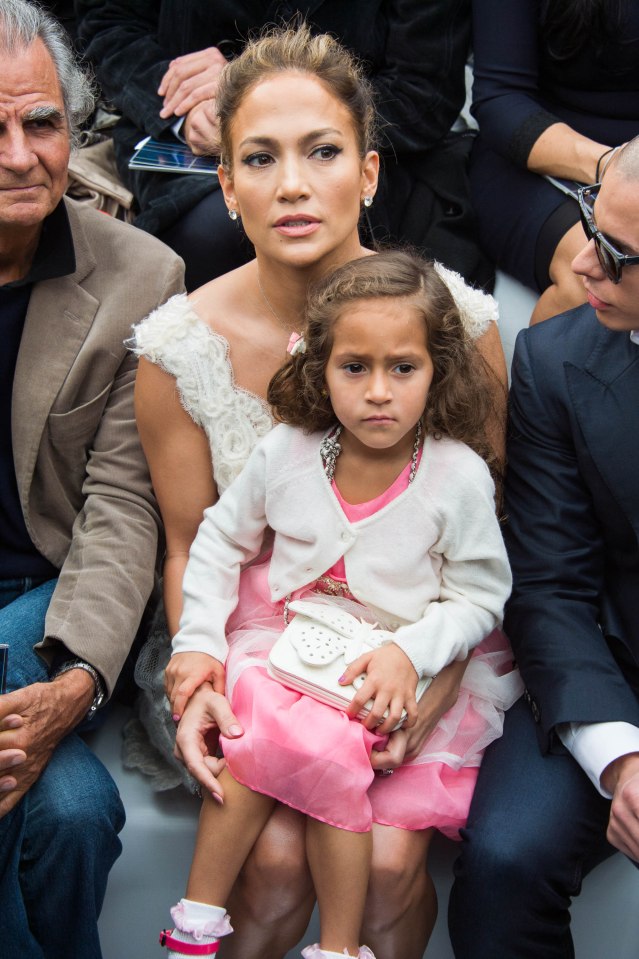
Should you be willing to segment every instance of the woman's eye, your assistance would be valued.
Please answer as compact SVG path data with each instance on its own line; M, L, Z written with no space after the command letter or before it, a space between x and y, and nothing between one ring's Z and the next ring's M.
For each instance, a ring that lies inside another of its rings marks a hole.
M315 148L310 155L321 160L331 160L341 152L341 149L333 145L327 144Z
M245 158L242 162L246 165L256 167L262 167L268 165L272 162L272 157L266 153L254 153Z

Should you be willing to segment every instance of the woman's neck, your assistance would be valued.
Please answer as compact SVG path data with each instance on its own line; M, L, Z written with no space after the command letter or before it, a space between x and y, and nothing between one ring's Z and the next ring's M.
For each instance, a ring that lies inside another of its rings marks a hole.
M267 313L282 327L290 331L299 330L309 287L314 282L349 260L336 258L334 263L328 258L323 258L321 262L304 267L298 267L265 258L257 254L255 262L255 277L258 295ZM359 245L352 259L369 254L373 252Z

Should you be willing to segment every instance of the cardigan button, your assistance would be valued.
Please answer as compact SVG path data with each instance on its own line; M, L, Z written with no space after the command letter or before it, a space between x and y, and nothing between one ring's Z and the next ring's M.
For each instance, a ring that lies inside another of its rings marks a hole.
M343 531L340 536L341 540L345 542L350 540L351 539L351 535L348 531Z

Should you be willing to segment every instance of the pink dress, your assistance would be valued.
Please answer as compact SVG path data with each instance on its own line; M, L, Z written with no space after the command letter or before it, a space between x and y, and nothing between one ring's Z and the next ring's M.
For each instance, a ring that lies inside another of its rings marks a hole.
M414 830L435 827L450 838L459 838L459 828L465 824L483 750L502 733L504 711L520 696L523 689L507 638L496 629L474 650L456 703L442 718L417 757L388 776L376 776L370 764L371 751L386 741L346 714L286 688L267 674L264 664L270 648L284 629L283 602L273 603L268 593L268 558L242 572L237 608L228 622L227 692L235 713L246 733L238 739L220 739L228 766L236 780L317 819L353 831L367 831L373 822ZM349 522L355 523L382 508L407 487L410 466L406 467L390 488L370 502L354 505L345 502L333 482L333 489ZM316 583L293 595L343 605L357 615L366 618L367 608L354 600L323 596ZM346 585L342 559L326 575Z

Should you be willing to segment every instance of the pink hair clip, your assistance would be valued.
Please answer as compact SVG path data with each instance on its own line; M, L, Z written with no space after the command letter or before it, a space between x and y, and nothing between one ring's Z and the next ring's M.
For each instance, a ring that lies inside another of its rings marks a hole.
M303 335L295 332L291 333L287 347L287 353L293 356L306 352L306 343Z

